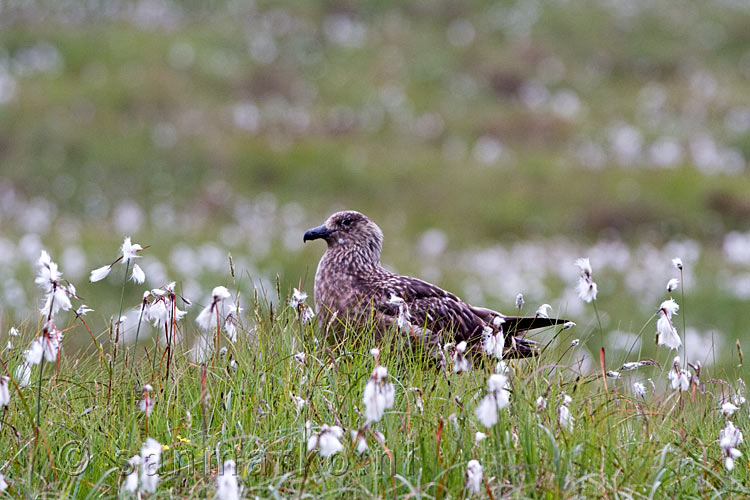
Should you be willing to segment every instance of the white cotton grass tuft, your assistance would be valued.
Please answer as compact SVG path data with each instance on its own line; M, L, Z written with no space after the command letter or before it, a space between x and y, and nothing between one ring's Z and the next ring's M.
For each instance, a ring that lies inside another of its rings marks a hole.
M216 493L215 498L218 500L240 500L240 490L237 477L235 460L230 459L225 461L222 468L217 475L216 480Z
M362 401L365 406L365 413L366 423L378 422L383 416L386 409L393 407L394 403L395 392L393 384L388 379L387 368L379 365L375 367L371 376L368 380L364 390Z
M484 396L475 410L475 415L484 426L489 428L496 424L498 420L498 412L510 404L510 393L507 386L508 380L505 375L495 373L489 376L487 384L488 393Z
M89 280L91 283L100 281L107 277L116 263L120 261L127 266L136 259L141 257L137 254L144 249L140 244L132 243L131 238L126 236L120 249L120 256L110 264L95 269L90 272ZM142 284L145 280L145 274L138 264L134 264L131 274L130 279L138 284Z
M149 392L153 391L153 387L149 384L144 384L142 392L142 398L139 404L140 411L146 414L146 418L149 418L152 412L154 405L154 401Z
M42 348L43 356L47 362L52 362L56 361L62 346L63 333L55 327L54 321L50 320L45 323L43 328L42 335L38 340Z
M518 293L515 300L515 305L518 310L522 309L525 302L524 301L524 297L522 293Z
M465 354L467 347L467 343L463 341L456 345L453 356L453 372L458 374L470 371L471 367L471 361Z
M344 448L340 441L343 436L343 429L338 426L330 426L323 424L319 432L309 437L307 443L307 448L308 452L317 449L319 454L323 457L326 458L334 454Z
M547 398L543 396L539 396L536 400L536 407L537 411L543 411L547 406Z
M726 469L729 471L733 470L734 466L734 461L743 454L736 448L743 442L743 436L740 430L735 427L732 422L728 421L726 427L720 431L719 440L719 445L725 458L724 464Z
M140 284L144 283L146 277L144 272L138 264L134 264L130 279L136 284Z
M42 250L39 258L37 264L39 268L35 282L44 292L44 303L39 313L51 320L60 310L67 311L72 308L72 304L70 300L70 296L76 296L75 287L70 283L63 283L62 274L59 270L58 265L54 262L46 251Z
M302 324L306 325L310 323L315 316L315 313L311 307L306 304L306 302L308 295L294 287L292 295L288 302L290 306L298 312Z
M290 307L296 309L300 307L300 305L304 304L308 297L306 293L295 288L294 289L291 298L289 299L289 303Z
M677 257L672 259L672 263L675 268L681 271L682 269L683 271L683 263L681 258Z
M728 417L729 416L733 415L738 409L739 411L739 407L728 401L724 402L720 408L722 414Z
M539 306L536 311L536 316L540 318L549 318L549 314L550 314L552 310L552 306L546 303Z
M579 296L584 302L589 303L596 299L598 292L598 288L592 277L592 268L588 258L580 258L575 261L575 265L579 268L580 272L579 280L576 289Z
M669 280L666 287L668 293L669 292L670 293L678 288L680 282L678 279L674 278Z
M634 382L633 385L633 392L636 397L645 398L646 394L646 389L644 384L639 382Z
M489 326L484 327L482 335L482 348L486 354L497 359L502 359L505 342L502 325L502 323L497 327L497 331L495 331Z
M142 463L141 467L140 480L141 485L140 490L150 493L154 493L158 485L160 479L158 473L162 449L162 445L153 438L147 438L141 449L141 459Z
M9 486L6 480L4 475L1 472L0 474L0 493L3 493L8 487Z
M478 495L481 493L481 489L483 478L483 468L478 460L472 459L467 463L466 472L466 480L465 487L471 495Z
M27 360L17 366L14 375L16 382L20 387L26 387L29 385L31 376L31 365Z
M128 464L130 472L127 475L121 487L121 491L130 494L135 494L138 488L139 474L139 470L141 466L142 460L140 455L134 455L129 459Z
M558 408L558 424L560 428L564 429L568 432L572 432L574 422L575 418L571 414L568 405L572 402L572 398L564 393L563 400Z
M99 268L95 269L90 272L89 281L93 283L100 281L107 277L109 275L113 265L106 265Z
M394 305L398 307L397 326L399 330L409 332L411 329L411 315L407 304L404 299L392 292L386 304Z
M202 309L196 319L196 323L205 331L218 327L217 322L221 325L222 317L226 318L226 309L230 310L234 308L234 304L229 304L229 307L225 307L226 300L231 298L231 295L226 287L222 286L217 286L212 291L210 303ZM217 308L219 311L219 318L217 321Z
M487 434L484 433L480 431L476 431L478 432L475 432L475 444L477 444L479 443L488 437Z
M663 345L671 349L677 349L682 345L682 341L673 324L672 320L672 316L676 314L679 309L679 305L671 298L661 303L658 313L659 317L656 324L658 339L658 345Z
M673 366L667 375L673 390L687 391L690 387L691 379L690 375L687 371L680 368L680 357L676 356L673 361Z
M0 376L0 408L4 407L9 405L10 401L10 397L9 386L10 378L7 376Z

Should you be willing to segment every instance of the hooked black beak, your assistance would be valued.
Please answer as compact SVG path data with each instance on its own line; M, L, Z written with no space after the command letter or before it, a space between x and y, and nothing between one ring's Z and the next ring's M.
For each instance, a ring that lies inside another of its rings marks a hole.
M320 226L306 231L303 238L303 242L310 240L320 239L321 238L325 238L333 232L324 225Z

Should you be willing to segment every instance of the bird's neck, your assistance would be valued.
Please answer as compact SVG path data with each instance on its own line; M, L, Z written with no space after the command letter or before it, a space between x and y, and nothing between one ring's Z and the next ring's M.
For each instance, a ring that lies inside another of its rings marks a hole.
M332 266L351 275L356 275L367 274L380 267L380 252L366 247L351 245L345 246L334 246L327 249L321 261L321 265Z

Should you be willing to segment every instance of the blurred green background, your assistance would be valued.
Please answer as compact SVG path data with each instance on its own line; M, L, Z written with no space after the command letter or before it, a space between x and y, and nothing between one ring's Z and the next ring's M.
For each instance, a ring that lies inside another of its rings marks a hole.
M225 283L248 296L253 286L273 291L277 273L284 292L300 283L310 294L322 244L302 245L302 232L341 208L359 209L378 223L386 234L383 260L391 269L431 280L476 303L510 312L517 292L525 293L529 314L543 301L578 323L582 338L592 330L595 315L576 298L574 258L590 256L600 291L599 306L609 347L627 348L666 295L666 280L679 276L670 259L680 256L686 263L684 312L693 356L736 364L735 338L749 341L750 221L750 3L727 0L696 2L587 0L574 2L344 1L301 2L41 1L5 1L0 1L0 341L13 324L35 323L40 294L33 286L34 263L45 247L94 311L89 318L100 332L118 309L123 269L119 268L104 283L88 284L88 271L113 261L124 236L149 247L140 262L147 274L146 286L129 285L124 296L127 309L138 305L143 290L176 279L184 295L201 304L214 286ZM642 340L646 352L652 352L654 327L649 325ZM237 278L230 277L227 253L232 252Z

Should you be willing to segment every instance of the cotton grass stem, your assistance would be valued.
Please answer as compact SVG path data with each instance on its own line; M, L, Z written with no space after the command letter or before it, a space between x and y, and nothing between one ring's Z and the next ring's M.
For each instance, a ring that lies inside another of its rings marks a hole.
M686 319L685 297L684 286L684 276L683 267L681 266L679 270L680 272L681 297L682 307L683 336L683 345L684 365L684 369L687 370L688 368L687 342Z

